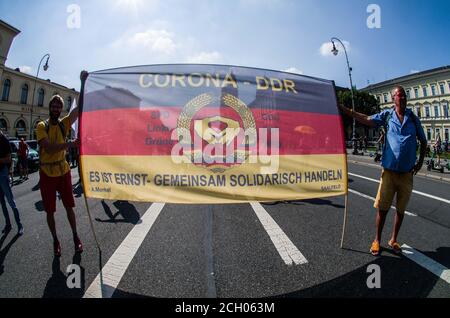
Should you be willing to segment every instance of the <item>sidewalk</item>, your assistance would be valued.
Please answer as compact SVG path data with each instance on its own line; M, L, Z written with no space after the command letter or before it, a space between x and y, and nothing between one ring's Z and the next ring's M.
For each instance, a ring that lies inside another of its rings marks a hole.
M381 170L381 162L374 162L374 154L372 151L372 157L370 156L371 152L366 151L363 155L353 155L352 153L353 149L347 149L347 157L348 162L358 163L380 168ZM443 181L450 183L450 171L444 168L444 173L440 173L436 171L428 171L426 165L427 160L431 158L427 157L424 160L424 164L422 168L417 175Z

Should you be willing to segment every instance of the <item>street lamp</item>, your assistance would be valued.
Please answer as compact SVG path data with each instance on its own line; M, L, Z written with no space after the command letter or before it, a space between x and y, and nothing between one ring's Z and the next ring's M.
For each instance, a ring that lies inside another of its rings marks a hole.
M350 66L347 53L345 46L341 40L335 37L334 36L331 40L333 47L331 51L335 57L336 56L337 56L339 52L335 45L334 41L338 41L342 46L344 50L346 58L348 69L350 82L352 105L352 109L354 113L355 109L354 101L353 88L352 77L351 75L352 69ZM355 132L356 134L355 123L355 119L353 116L353 130L352 134L353 148L353 154L357 154L357 146Z
M34 81L34 85L32 99L31 103L30 116L30 121L29 138L31 141L32 137L32 132L34 129L32 126L32 117L33 113L34 101L36 86L37 80L41 66L42 61L47 57L46 61L43 67L43 71L47 71L49 67L48 63L50 56L49 54L45 54L41 59L38 67L36 76Z

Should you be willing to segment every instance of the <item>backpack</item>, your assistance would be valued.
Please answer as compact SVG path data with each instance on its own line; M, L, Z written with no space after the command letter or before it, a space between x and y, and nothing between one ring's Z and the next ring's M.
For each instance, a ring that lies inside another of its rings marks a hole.
M64 124L63 125L62 121L58 120L58 125L62 134L64 141L66 138L66 134ZM49 126L49 121L48 119L44 121L45 129L45 130L48 136L50 125ZM39 148L39 152L41 152L41 148ZM41 154L40 155L41 157Z
M60 129L64 140L66 139L66 134L64 124L63 125L62 121L58 120L58 125ZM48 119L44 121L45 129L48 136L50 126L49 125L49 121Z
M386 117L384 124L384 135L383 152L386 146L387 136L387 134L389 130L389 123L392 116L395 111L396 110L392 108ZM417 133L419 130L419 125L417 116L411 111L411 117L414 123L416 130L416 136L417 138Z

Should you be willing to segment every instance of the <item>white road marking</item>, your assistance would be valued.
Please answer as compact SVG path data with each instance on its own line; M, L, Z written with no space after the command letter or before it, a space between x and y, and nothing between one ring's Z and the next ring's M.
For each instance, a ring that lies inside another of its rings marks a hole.
M431 272L445 281L450 284L450 270L430 258L419 252L413 248L403 243L402 248L403 255L404 255L410 259ZM348 188L348 191L355 194L368 199L375 201L375 198L369 196L354 190ZM418 216L414 214L407 211L406 210L405 214L416 216ZM392 206L394 209L396 208Z
M354 190L349 188L348 190L349 192L371 200L374 201L377 199L373 197L367 195ZM406 211L405 210L405 214L411 216L417 216L416 214ZM396 207L392 206L391 207L391 208L396 209Z
M153 203L141 218L141 223L135 225L128 235L108 261L101 271L86 291L83 298L111 298L120 281L139 248L164 206L164 203Z
M407 257L418 264L450 284L450 270L441 264L437 262L423 254L419 252L413 248L403 243L402 248L403 255Z
M450 204L450 200L449 200L435 196L425 193L419 191L413 190L412 192L416 194L417 194L433 199L449 204ZM370 181L378 183L380 183L380 181L375 179L370 178L356 174L350 173L347 174L353 176L357 177Z
M308 262L307 260L273 219L263 207L260 203L256 202L250 202L251 205L261 223L268 234L278 252L283 260L287 265L291 265L294 263L295 265L304 264Z

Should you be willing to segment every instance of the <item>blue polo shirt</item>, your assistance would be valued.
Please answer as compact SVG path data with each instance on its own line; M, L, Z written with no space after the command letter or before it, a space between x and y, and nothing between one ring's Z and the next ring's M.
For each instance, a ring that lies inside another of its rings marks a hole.
M378 127L382 126L387 127L387 137L383 149L382 162L382 166L386 169L398 172L408 172L412 170L415 165L416 159L416 149L417 145L416 138L422 141L426 141L426 137L418 117L414 115L410 109L406 109L404 117L403 123L400 123L399 119L394 109L388 109L369 117ZM390 113L389 123L386 122L389 116Z

